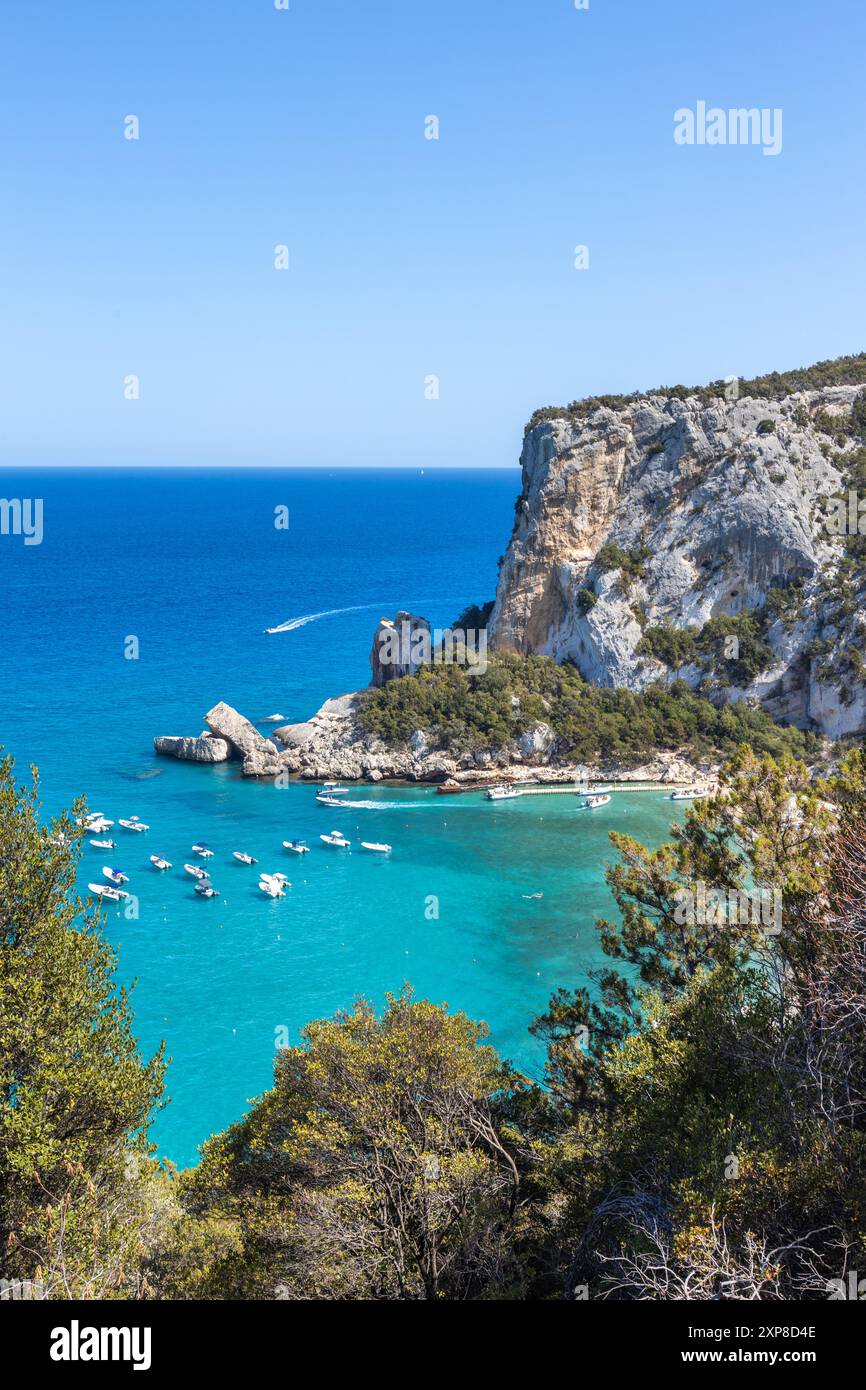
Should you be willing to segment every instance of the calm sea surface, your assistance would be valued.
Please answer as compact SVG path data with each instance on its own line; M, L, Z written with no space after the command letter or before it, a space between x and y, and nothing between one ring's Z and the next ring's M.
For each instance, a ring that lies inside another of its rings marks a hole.
M108 863L127 872L141 908L136 921L111 908L106 921L124 982L136 981L133 1002L142 1049L168 1042L170 1102L153 1128L160 1152L182 1165L195 1161L200 1142L241 1115L248 1101L269 1085L275 1042L363 994L377 1003L408 979L419 993L488 1021L497 1047L534 1077L543 1074L543 1050L526 1029L556 987L579 985L599 956L593 918L615 910L602 876L612 827L659 844L679 810L661 795L621 795L597 813L581 812L571 797L537 797L491 805L478 796L439 797L431 789L355 788L340 812L317 805L309 785L277 789L241 779L236 766L198 767L154 758L154 734L199 734L206 709L223 698L253 720L307 718L326 697L365 686L375 621L403 606L447 627L467 603L493 596L497 560L510 532L519 473L509 471L115 471L20 473L0 473L1 496L44 499L44 541L28 548L18 536L0 536L0 741L21 763L39 765L46 811L57 811L79 793L113 820L137 814L153 828L141 837L115 828L116 852L87 849L81 887ZM221 897L202 901L181 867L200 838L215 848L210 870ZM288 872L294 886L284 900L270 901L256 891L257 871L230 858L236 848L257 856L260 869ZM327 849L317 837L329 829L394 846L391 858ZM281 840L300 836L314 847L302 860L281 850ZM174 862L172 872L158 876L147 860L157 850ZM289 530L274 528L275 507L289 508ZM263 629L303 618L292 630L268 636ZM138 660L125 659L130 637L138 640Z

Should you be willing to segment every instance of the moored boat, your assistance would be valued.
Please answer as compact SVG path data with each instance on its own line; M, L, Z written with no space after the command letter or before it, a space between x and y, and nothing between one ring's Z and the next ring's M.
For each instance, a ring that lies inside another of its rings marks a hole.
M172 863L163 857L155 854L149 857L150 863L157 869L161 871L169 869L172 867Z
M194 891L201 896L208 898L219 896L218 890L208 881L197 883L194 887Z
M489 789L486 794L488 800L497 801L508 799L514 799L521 796L522 792L518 789L504 784L500 784Z
M257 863L257 860L252 856L245 852L233 851L233 857L239 862L246 865L253 865Z
M203 880L208 878L208 874L206 870L200 866L185 863L183 867L185 872L198 879Z
M335 830L327 834L321 834L320 838L323 842L332 846L342 848L349 847L351 842L342 835L340 831Z
M150 826L142 821L136 816L125 819L121 819L117 822L122 828L139 833L145 832L149 830Z
M392 848L390 844L371 842L361 842L361 848L370 851L386 854L391 853Z
M282 843L284 848L297 854L302 854L309 853L310 849L305 840L299 839L293 840L284 840Z

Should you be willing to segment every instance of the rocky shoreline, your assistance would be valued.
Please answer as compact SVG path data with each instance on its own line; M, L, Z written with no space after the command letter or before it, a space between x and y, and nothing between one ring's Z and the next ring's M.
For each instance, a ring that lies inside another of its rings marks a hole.
M222 701L205 714L206 729L197 737L161 736L154 739L154 749L160 755L207 764L239 759L244 776L317 782L327 779L363 783L437 784L458 787L467 784L487 785L506 780L547 784L594 781L654 781L684 786L702 780L718 769L716 763L696 764L675 753L661 753L641 767L626 767L609 761L594 765L565 762L550 756L543 725L501 750L452 755L447 751L430 747L424 733L418 730L404 746L391 747L364 729L358 716L362 692L352 692L327 701L310 720L274 728L272 738L265 738L248 719Z

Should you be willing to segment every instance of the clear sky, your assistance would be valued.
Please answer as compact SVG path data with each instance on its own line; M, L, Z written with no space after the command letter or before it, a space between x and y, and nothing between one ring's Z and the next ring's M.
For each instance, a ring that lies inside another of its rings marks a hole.
M598 0L582 11L570 0L291 0L288 12L268 0L60 0L4 6L0 23L0 303L0 464L513 465L524 423L533 409L588 394L792 367L866 347L864 274L866 5L860 0ZM677 146L673 112L697 104L783 109L783 150L776 158L753 146ZM140 377L140 400L124 400L124 378ZM575 245L589 246L589 270L574 270ZM274 269L275 245L289 246L290 269ZM124 139L125 116L140 118L140 139ZM440 399L425 400L425 377L440 377ZM440 119L440 140L424 139L427 116Z

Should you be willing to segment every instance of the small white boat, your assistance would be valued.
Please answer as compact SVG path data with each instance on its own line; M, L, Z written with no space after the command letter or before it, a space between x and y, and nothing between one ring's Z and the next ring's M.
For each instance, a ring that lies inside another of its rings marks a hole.
M486 794L487 799L494 801L517 798L523 794L519 789L503 785L499 785L489 789Z
M337 847L345 848L349 846L351 842L343 836L340 831L336 830L326 834L321 834L320 839L325 843Z
M89 883L88 886L89 891L99 898L117 902L125 895L119 890L106 884Z
M284 848L297 854L303 854L311 852L309 847L304 840L295 839L297 840L284 840L282 843Z
M252 856L244 852L233 851L233 857L239 862L246 865L253 865L257 863L257 860Z
M91 847L99 849L107 849L112 850L116 847L116 843L111 839L105 839L101 840L97 839L89 840Z
M597 809L609 803L611 799L610 795L606 794L595 794L587 797L583 804L583 808L588 809Z
M184 870L192 876L200 880L206 880L209 876L206 870L200 866L189 864L184 864Z
M272 898L283 897L285 891L282 883L271 876L263 876L260 880L258 886L259 890Z
M119 819L118 824L125 829L141 833L149 830L150 826L142 821L137 816L126 819Z
M315 798L317 803L334 807L345 807L346 803L336 796L330 793L320 792Z
M691 789L682 789L671 793L670 799L676 801L705 798L708 794L707 789L693 788Z
M152 865L159 870L166 870L172 868L172 863L161 856L157 855L151 855L149 858Z
M338 782L332 781L323 782L322 790L334 795L341 794L348 794L348 788L341 786Z
M391 853L392 846L385 843L365 842L361 842L361 847L366 850L386 854Z
M76 824L83 826L90 832L94 832L100 834L108 830L113 826L114 822L98 812L94 812L83 818L77 818Z
M203 844L195 844L191 847L192 851L200 855L200 857L206 858L213 857L214 851L202 843Z
M116 887L117 887L128 881L128 876L119 871L117 871L108 866L104 866L102 870L103 876Z
M194 891L201 896L208 898L219 896L219 892L213 886L210 882L200 882L195 885Z

